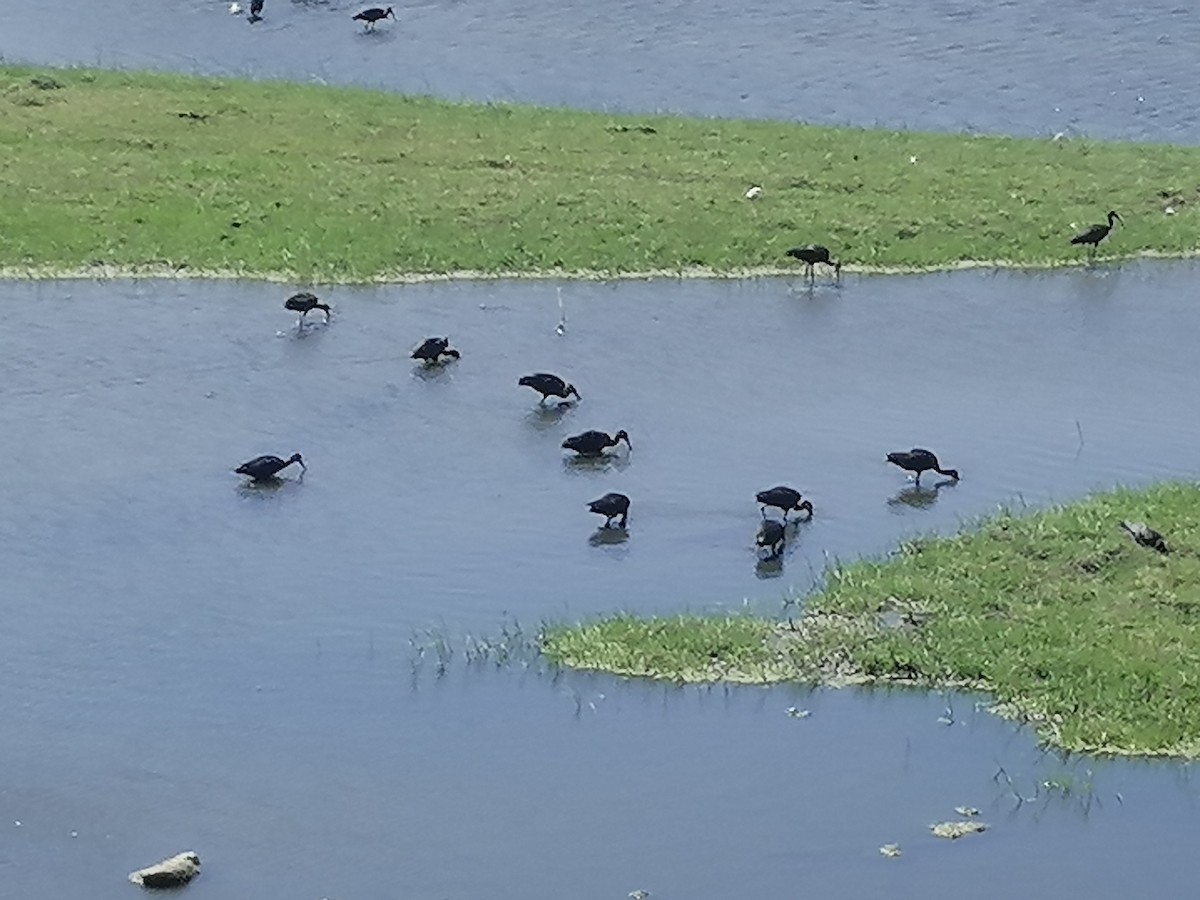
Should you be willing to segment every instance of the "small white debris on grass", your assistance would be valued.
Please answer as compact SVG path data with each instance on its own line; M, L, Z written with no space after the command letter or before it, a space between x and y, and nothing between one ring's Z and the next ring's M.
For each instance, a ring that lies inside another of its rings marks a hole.
M884 845L879 848L879 852L884 856L888 858L896 858L901 856L902 852L900 846L894 843L890 843Z
M934 836L952 840L968 835L983 832L989 827L984 823L972 820L954 822L943 822L929 826Z
M917 164L918 160L917 156L913 155L908 158L910 159L909 160L910 164L915 165Z
M745 198L751 200L759 199L762 195L763 191L762 187L758 185L752 185L745 193Z
M129 880L133 883L148 888L157 888L174 887L189 883L200 871L200 861L198 855L192 851L185 851L151 866L130 873Z

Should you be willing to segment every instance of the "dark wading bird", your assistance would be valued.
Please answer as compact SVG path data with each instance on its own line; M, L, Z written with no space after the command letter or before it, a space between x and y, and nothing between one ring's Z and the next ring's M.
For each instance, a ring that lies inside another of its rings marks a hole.
M286 460L273 455L265 455L259 456L243 464L233 471L238 474L249 476L252 481L259 482L268 481L275 478L280 471L295 463L301 466L302 472L306 471L306 467L300 453L296 453Z
M762 522L756 536L756 543L759 550L767 550L766 559L777 559L784 551L786 540L786 529L784 524L771 518Z
M519 379L518 385L531 387L542 395L541 403L545 402L548 397L553 396L566 399L573 395L577 401L581 399L574 386L566 382L561 378L555 375L547 373L536 373L531 375L524 376Z
M928 449L914 448L909 451L900 451L888 453L886 458L887 462L891 463L905 470L916 473L915 483L919 485L921 473L932 470L955 481L959 480L959 473L954 469L941 469L937 456Z
M591 430L566 438L562 443L562 447L585 457L600 457L605 449L617 446L623 439L631 451L631 445L626 430L620 430L613 436L601 431Z
M315 294L308 292L299 292L288 298L284 303L284 307L289 310L300 313L298 327L303 327L308 313L315 309L319 309L323 311L326 323L329 321L331 309L329 305L321 302Z
M1119 524L1133 539L1137 544L1157 551L1161 553L1166 554L1170 552L1169 548L1162 535L1154 529L1141 522L1123 520Z
M449 347L447 337L435 338L431 337L427 339L411 353L411 358L422 360L426 366L431 366L443 362L442 356L458 360L462 354L456 349Z
M1107 215L1107 224L1097 223L1086 228L1075 235L1069 242L1073 245L1089 245L1089 252L1094 253L1100 242L1108 236L1113 228L1114 220L1123 222L1119 214L1110 210Z
M768 508L779 508L783 513L786 520L789 511L806 511L811 519L813 512L813 507L810 501L803 499L800 492L786 486L777 486L758 493L755 500L762 505L761 513L765 520Z
M261 15L264 5L264 0L251 0L250 7L249 6L250 13L247 19L252 23L263 20Z
M840 280L841 262L832 258L829 249L820 245L807 245L800 247L795 247L787 250L785 255L796 259L804 263L806 276L811 280L815 277L814 270L815 264L820 263L833 268L835 278Z
M359 20L364 22L364 30L373 30L377 22L389 16L395 19L394 10L390 6L385 9L377 8L369 8L364 10L353 16L353 20Z
M625 495L619 493L611 492L588 504L589 511L606 517L605 528L610 527L613 519L619 516L620 520L617 527L625 529L630 503L630 499Z

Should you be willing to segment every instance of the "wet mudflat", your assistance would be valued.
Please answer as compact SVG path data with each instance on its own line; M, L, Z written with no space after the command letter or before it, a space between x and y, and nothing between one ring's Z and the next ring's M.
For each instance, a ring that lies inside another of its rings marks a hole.
M804 590L830 557L882 553L905 535L953 528L1000 505L1068 500L1094 488L1194 475L1198 425L1186 404L1200 379L1191 363L1196 264L1174 263L1052 273L964 273L898 278L846 278L841 288L795 282L459 283L318 290L336 306L332 324L297 335L282 286L229 282L3 283L6 324L0 335L0 456L5 462L0 552L5 578L5 627L0 630L0 755L0 877L19 896L127 897L123 873L183 849L199 850L206 870L188 890L197 896L394 897L398 892L462 897L619 896L642 887L657 896L781 895L795 889L928 897L951 878L985 897L1068 889L1124 897L1147 865L1172 885L1192 877L1182 842L1198 816L1188 767L1059 759L1037 753L1026 734L973 709L972 699L897 693L682 689L455 662L439 680L433 643L495 633L514 616L531 633L538 621L618 610L779 609L785 593ZM803 490L817 508L776 571L755 565L756 491L783 481ZM964 475L958 485L917 492L882 455L915 445L931 446ZM304 481L247 491L230 469L255 454L297 452L310 464ZM601 466L564 462L561 438L587 428L629 430L633 451ZM559 415L541 410L517 377L544 368L574 381L584 399ZM584 503L611 489L633 497L627 541L600 541ZM950 844L927 833L962 803L980 808L991 830ZM415 368L406 355L426 335L448 334L464 358L434 373ZM902 858L882 859L877 847L897 841ZM560 286L568 323L558 335Z
M1110 137L1195 143L1200 140L1200 123L1191 89L1200 24L1188 5L1169 0L1132 4L1109 0L1083 5L1017 0L985 4L954 0L843 0L800 11L791 3L712 0L682 4L633 0L601 6L576 0L552 3L512 0L483 5L444 0L395 6L398 21L388 20L369 33L350 17L369 3L266 1L263 21L250 25L244 15L230 16L226 0L134 0L118 4L64 0L49 23L43 11L12 0L0 0L0 56L9 61L139 68L374 86L445 97L513 101L647 112L665 110L704 115L1002 133Z

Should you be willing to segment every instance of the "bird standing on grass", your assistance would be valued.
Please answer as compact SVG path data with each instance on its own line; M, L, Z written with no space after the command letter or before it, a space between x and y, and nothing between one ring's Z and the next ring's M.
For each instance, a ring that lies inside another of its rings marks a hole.
M805 273L811 282L815 277L814 267L818 262L834 269L834 278L840 280L841 262L832 258L829 249L821 245L805 245L807 246L794 247L786 251L786 256L794 258L805 264Z
M591 430L567 438L561 443L563 448L573 451L583 457L600 457L605 449L617 446L620 441L624 440L627 446L631 451L631 445L626 430L620 430L613 436L601 431Z
M270 481L276 477L280 471L295 463L301 466L302 472L306 471L306 466L299 453L295 453L289 459L285 460L273 455L265 455L259 456L243 464L233 471L238 474L247 475L252 481L259 482Z
M1141 522L1123 520L1119 524L1133 539L1139 545L1166 554L1170 552L1169 548L1162 535L1154 529Z
M301 292L293 295L285 301L284 307L289 310L300 313L298 327L303 327L308 313L315 309L321 309L324 313L326 322L329 321L331 309L329 305L321 302L317 296L310 292Z
M627 520L630 503L630 499L624 494L610 492L588 504L588 509L592 512L606 517L605 528L610 527L613 520L619 516L620 520L617 527L622 528L626 527Z
M756 538L757 547L761 550L767 550L766 559L776 559L782 554L786 543L786 529L784 524L774 519L764 520L760 526Z
M373 30L377 22L389 16L395 19L394 10L390 6L385 9L377 8L369 8L364 10L353 16L353 20L360 20L364 22L364 30Z
M925 471L932 470L955 481L959 481L959 475L956 469L941 469L937 456L929 450L920 448L914 448L909 451L903 451L891 452L887 454L886 461L908 471L916 473L915 483L919 485L921 474Z
M437 338L432 337L425 340L420 346L413 350L410 358L422 360L426 366L432 366L442 362L441 357L444 356L458 360L461 356L460 352L456 349L449 347L447 338L443 337Z
M573 395L577 401L581 399L574 386L566 382L561 378L555 375L547 373L536 373L531 375L524 376L519 379L518 385L531 387L542 395L541 403L545 402L548 397L553 396L566 400Z
M803 499L800 492L786 486L777 486L758 493L755 500L762 505L761 513L765 520L767 508L778 508L783 512L785 520L790 511L806 511L811 519L813 512L813 507L810 501Z
M1089 245L1089 253L1094 253L1100 244L1110 233L1113 227L1114 220L1123 222L1119 214L1110 210L1107 215L1107 224L1100 223L1094 224L1077 233L1069 242L1073 245Z

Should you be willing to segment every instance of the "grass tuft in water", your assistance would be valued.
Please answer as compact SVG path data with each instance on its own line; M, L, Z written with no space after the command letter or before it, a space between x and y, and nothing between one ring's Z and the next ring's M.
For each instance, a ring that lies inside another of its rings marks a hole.
M622 674L690 681L727 680L761 682L795 679L833 684L876 683L979 689L992 693L998 713L1033 724L1044 741L1069 750L1192 757L1200 755L1200 486L1165 483L1143 491L1121 490L1032 515L1001 514L962 536L908 542L890 559L860 561L830 570L825 588L810 598L803 615L783 624L746 617L698 616L640 619L627 616L547 630L542 651L555 663ZM1163 533L1173 549L1167 556L1137 545L1118 526L1124 518L1144 521Z
M85 271L223 272L323 281L365 281L420 273L679 272L698 269L728 272L790 268L783 252L796 243L821 242L858 267L940 267L974 259L1035 266L1082 260L1085 252L1067 243L1072 233L1116 208L1124 217L1101 254L1192 253L1200 223L1200 148L1074 140L1021 139L662 116L634 116L517 106L459 104L352 89L137 73L0 66L0 269L53 273ZM761 200L744 199L750 184L763 185Z

